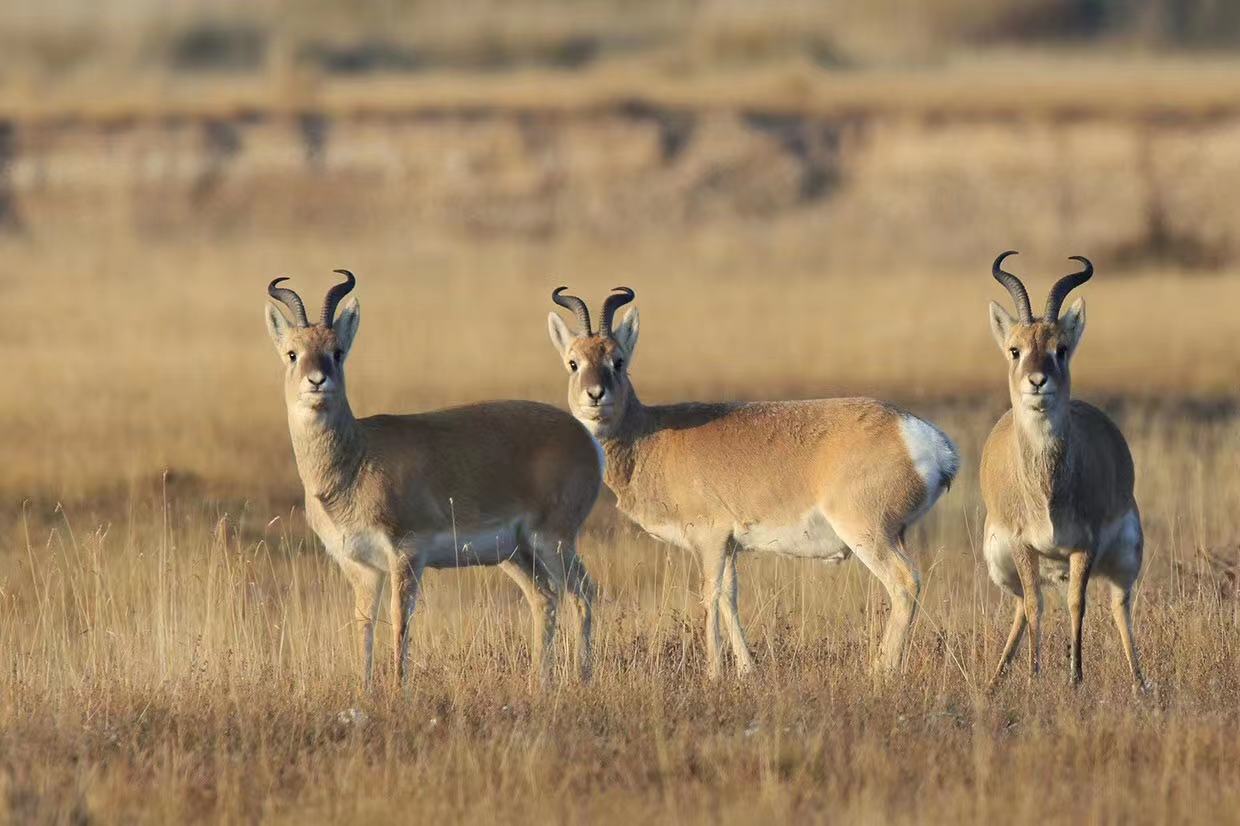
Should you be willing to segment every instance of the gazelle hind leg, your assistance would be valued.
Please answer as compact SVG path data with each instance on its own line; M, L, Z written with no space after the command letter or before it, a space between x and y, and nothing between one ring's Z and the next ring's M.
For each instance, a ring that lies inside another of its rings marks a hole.
M548 577L545 571L540 570L540 562L528 548L522 548L512 559L500 564L500 569L510 576L522 591L531 612L531 651L532 673L544 684L549 678L557 621L558 596L554 589L548 587Z
M737 553L733 551L725 554L725 560L721 587L720 604L722 611L722 619L727 629L738 675L744 676L755 671L755 664L740 621L738 600L739 594L737 563Z
M1144 690L1147 684L1141 670L1133 638L1133 624L1131 610L1131 587L1111 583L1111 608L1113 617L1130 670L1132 678L1137 689Z
M576 551L575 541L565 541L560 543L558 553L563 565L567 590L573 601L578 616L578 635L577 658L580 679L584 682L592 677L592 642L593 606L597 593L597 587L589 575Z
M1007 671L1023 637L1026 627L1025 603L1023 597L1018 596L1015 600L1015 606L1012 624L999 662L990 682L991 687L996 686Z
M1113 538L1099 558L1095 575L1108 581L1111 591L1111 611L1135 687L1143 691L1148 687L1143 675L1134 641L1132 610L1132 591L1140 575L1144 552L1144 539L1139 512L1135 505L1113 529Z
M906 555L901 536L897 533L882 533L875 531L870 539L866 540L866 532L859 531L851 535L840 534L856 556L880 581L887 591L891 602L891 612L886 625L878 657L874 664L877 669L889 672L897 671L902 666L909 630L916 613L920 589L920 577L915 565Z

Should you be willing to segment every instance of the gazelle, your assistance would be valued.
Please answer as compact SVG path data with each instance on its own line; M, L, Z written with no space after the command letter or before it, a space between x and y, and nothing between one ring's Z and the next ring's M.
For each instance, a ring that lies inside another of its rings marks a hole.
M1041 318L1034 318L1026 289L1017 277L1001 269L1011 250L997 257L991 272L1014 298L1019 318L1013 318L995 301L989 307L991 332L1008 362L1008 384L1012 408L998 420L985 444L980 471L982 492L986 508L984 551L991 579L1016 597L1014 620L992 683L1002 677L1028 625L1031 676L1039 671L1041 595L1040 580L1043 570L1067 579L1072 631L1070 669L1074 684L1082 679L1081 650L1086 591L1090 576L1100 576L1110 584L1112 612L1134 681L1144 687L1132 636L1131 592L1142 565L1143 533L1134 491L1134 465L1121 431L1101 410L1071 397L1070 363L1085 329L1085 306L1079 297L1060 318L1061 305L1070 291L1092 278L1093 266L1085 257L1073 256L1084 268L1055 282Z
M273 303L266 304L267 328L285 367L284 391L294 455L304 488L307 520L353 585L366 685L371 681L374 623L385 578L391 577L390 610L397 680L404 677L412 615L424 569L497 564L520 585L533 614L535 670L546 676L555 633L557 600L565 589L572 595L580 617L579 662L583 679L590 671L591 608L595 589L575 551L578 533L601 488L601 458L593 439L571 416L549 405L519 401L488 402L415 415L354 417L345 393L344 364L360 322L359 304L352 297L335 317L335 309L356 282L351 272L336 270L347 279L328 290L320 320L311 325L300 297L275 279L267 293L293 313L291 323Z
M558 288L552 300L575 313L580 329L574 333L554 310L548 318L550 336L569 375L568 399L571 411L603 445L606 458L605 480L617 497L619 508L649 534L697 554L703 566L708 672L714 678L721 672L721 621L729 636L737 670L743 674L755 667L739 621L736 556L739 551L767 552L839 562L853 552L884 584L893 605L875 665L888 669L899 667L920 592L919 572L904 550L905 530L928 510L953 481L960 462L954 445L937 427L888 404L864 398L748 403L644 405L635 394L630 372L639 332L638 310L632 309L613 332L615 311L636 298L632 290L621 286L604 300L598 331L592 329L586 303Z

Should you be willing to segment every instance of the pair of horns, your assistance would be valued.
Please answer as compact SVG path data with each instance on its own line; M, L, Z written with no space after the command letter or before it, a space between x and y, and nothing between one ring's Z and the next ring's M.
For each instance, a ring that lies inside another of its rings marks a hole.
M300 327L307 327L311 326L302 300L294 290L277 286L288 277L275 278L269 285L268 290L269 296L285 305L293 314L295 323ZM329 327L333 324L335 312L341 300L355 287L356 279L352 273L343 269L335 269L336 273L345 276L346 281L331 287L326 294L320 324Z
M603 303L598 334L607 338L612 337L612 323L617 309L635 300L635 292L627 287L616 287ZM572 311L576 317L584 335L594 335L587 306L581 298L571 295L561 295L568 287L562 286L552 292L553 303Z
M1058 280L1052 288L1048 296L1043 319L1049 322L1056 321L1063 303L1070 291L1090 280L1094 271L1092 263L1084 256L1071 256L1069 260L1075 260L1084 264L1084 269L1065 276ZM1001 253L995 260L992 269L992 276L1006 288L1013 298L1022 323L1032 323L1034 319L1027 290L1018 277L1002 269L1003 261L1010 256L1018 253L1013 250Z

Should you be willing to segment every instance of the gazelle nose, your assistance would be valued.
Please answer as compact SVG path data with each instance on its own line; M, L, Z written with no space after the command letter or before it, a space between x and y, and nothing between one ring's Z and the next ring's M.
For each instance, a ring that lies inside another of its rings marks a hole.
M323 385L326 380L326 376L320 373L318 373L307 376L307 379L312 386L317 389Z
M597 402L601 400L605 394L605 390L602 386L596 385L597 386L587 387L585 391L587 395L592 401Z
M1047 381L1047 376L1043 373L1037 372L1039 373L1033 373L1028 376L1028 380L1031 386L1037 389L1043 388Z

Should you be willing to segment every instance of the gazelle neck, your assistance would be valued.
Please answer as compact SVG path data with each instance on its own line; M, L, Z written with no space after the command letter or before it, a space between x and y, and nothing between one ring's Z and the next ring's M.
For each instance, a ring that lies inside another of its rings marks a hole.
M298 470L308 498L312 496L325 503L330 502L349 490L356 479L365 454L365 445L361 431L346 398L322 412L298 407L290 408L288 412L290 432Z
M650 411L640 400L634 388L630 387L621 415L606 435L598 439L603 448L606 460L605 481L613 490L627 485L632 476L636 464L635 445L638 440L650 433L653 428Z
M1063 404L1046 411L1033 411L1019 406L1014 407L1016 446L1020 457L1017 466L1027 482L1049 496L1053 492L1056 480L1070 471L1070 452L1071 424L1067 400Z

